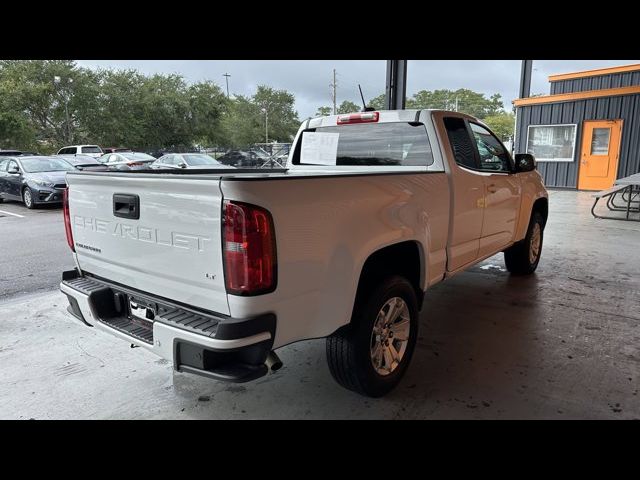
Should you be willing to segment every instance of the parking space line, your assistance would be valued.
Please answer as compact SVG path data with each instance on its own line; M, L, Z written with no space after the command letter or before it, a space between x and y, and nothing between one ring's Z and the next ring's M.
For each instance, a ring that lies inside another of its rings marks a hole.
M20 218L24 218L24 216L22 215L17 214L9 212L2 210L0 210L0 214L6 214Z

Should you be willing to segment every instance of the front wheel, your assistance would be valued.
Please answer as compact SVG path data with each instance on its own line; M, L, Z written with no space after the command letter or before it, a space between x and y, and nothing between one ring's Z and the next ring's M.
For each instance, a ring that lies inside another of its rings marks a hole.
M35 204L31 190L29 187L26 187L23 192L23 201L25 205L28 209L32 209L35 208Z
M416 294L411 284L404 277L392 276L363 296L355 307L351 322L327 338L326 347L327 357L330 371L335 380L344 387L366 396L379 397L389 392L399 383L409 364L415 347L418 329L418 312Z
M540 259L543 241L544 219L541 213L534 211L531 218L527 233L524 239L504 251L504 255L506 267L509 272L515 275L527 275L533 273L537 268Z

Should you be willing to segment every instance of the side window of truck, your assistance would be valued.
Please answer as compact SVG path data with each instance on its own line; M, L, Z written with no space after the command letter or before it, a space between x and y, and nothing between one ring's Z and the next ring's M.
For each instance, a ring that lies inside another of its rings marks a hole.
M456 163L464 167L474 169L478 169L475 154L475 147L472 142L464 119L457 117L444 117L444 124L447 131L448 138L454 154Z
M475 123L471 122L469 124L471 128L477 148L479 156L481 170L507 173L511 171L511 159L509 154L498 139L489 131L485 128Z

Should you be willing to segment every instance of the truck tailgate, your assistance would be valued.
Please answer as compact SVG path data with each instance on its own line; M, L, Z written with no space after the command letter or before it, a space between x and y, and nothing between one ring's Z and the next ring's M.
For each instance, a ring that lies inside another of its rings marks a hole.
M74 241L78 264L83 271L132 288L211 311L229 315L224 279L221 246L221 207L222 199L219 176L139 175L74 173L66 175L69 188L69 207Z

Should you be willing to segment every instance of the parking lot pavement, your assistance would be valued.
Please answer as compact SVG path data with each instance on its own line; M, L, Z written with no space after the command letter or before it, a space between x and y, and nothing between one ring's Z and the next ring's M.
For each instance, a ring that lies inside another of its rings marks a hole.
M0 306L0 418L83 418L208 419L263 418L414 419L481 418L624 419L640 418L640 277L640 256L636 255L640 224L592 219L588 213L591 201L589 194L553 191L550 200L550 216L541 263L536 276L511 278L505 271L502 256L496 256L428 291L421 318L420 335L413 361L401 385L387 397L371 400L342 389L332 379L326 365L323 340L303 342L282 348L278 352L285 366L279 371L248 384L228 384L173 372L169 363L140 348L132 349L123 341L86 327L65 313L65 296L56 292L11 299Z
M74 264L66 239L61 208L52 204L32 210L27 209L23 204L15 202L2 202L0 206L0 310L3 301L12 296L54 289L59 282L61 271L73 268Z

